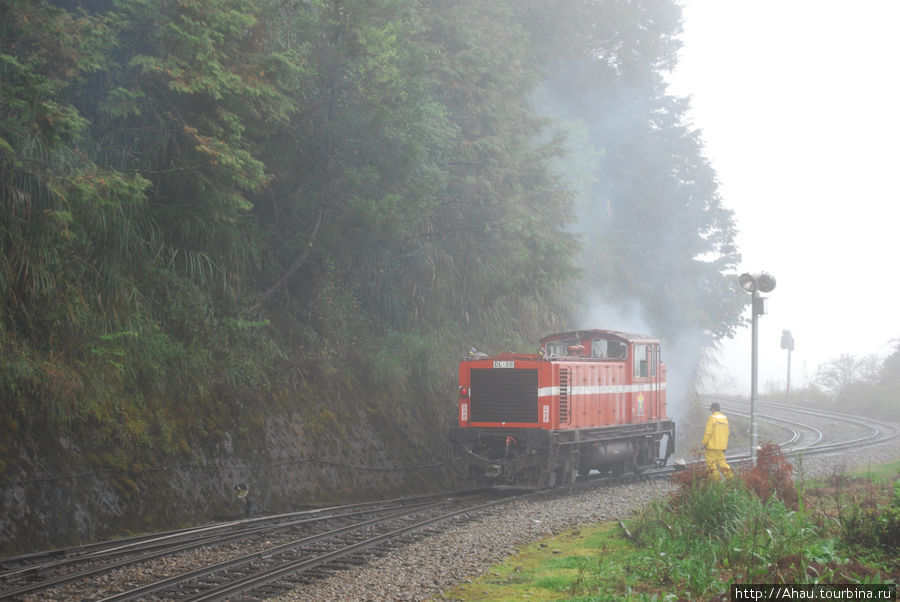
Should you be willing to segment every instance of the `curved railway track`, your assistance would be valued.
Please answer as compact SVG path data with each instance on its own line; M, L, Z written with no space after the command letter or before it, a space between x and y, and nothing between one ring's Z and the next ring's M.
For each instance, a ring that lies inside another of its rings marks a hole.
M896 426L869 418L816 409L808 409L787 404L764 401L757 401L757 419L789 432L791 438L776 442L785 454L792 456L806 456L840 452L886 442L898 436L898 430ZM740 416L749 420L749 404L719 398L720 403L731 415ZM729 455L728 460L739 462L749 460L749 452L739 454ZM836 438L835 432L840 432L840 438ZM803 421L796 419L797 414L801 416ZM832 428L840 423L841 429ZM784 417L784 412L793 417ZM828 431L829 435L824 434L823 429ZM818 427L810 422L819 423Z
M30 600L65 599L120 601L156 599L181 600L266 599L340 570L364 563L446 522L485 514L514 497L521 499L521 491L484 494L451 494L313 510L231 522L0 560L0 599ZM898 436L896 427L868 419L759 401L757 419L771 424L786 434L780 445L789 454L833 453L850 448L876 444ZM553 495L566 495L566 491L633 480L668 476L671 467L619 478L608 477L584 479L571 486L551 491ZM732 399L718 399L732 416L748 416L749 405ZM187 553L197 557L190 569L171 560ZM843 437L838 442L824 432L838 420ZM730 455L728 461L749 461L749 453Z

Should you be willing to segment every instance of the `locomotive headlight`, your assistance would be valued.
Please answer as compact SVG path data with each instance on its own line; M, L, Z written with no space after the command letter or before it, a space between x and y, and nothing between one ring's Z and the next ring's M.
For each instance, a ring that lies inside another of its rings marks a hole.
M464 398L469 396L469 392L468 388L461 386L459 386L459 396L460 398Z

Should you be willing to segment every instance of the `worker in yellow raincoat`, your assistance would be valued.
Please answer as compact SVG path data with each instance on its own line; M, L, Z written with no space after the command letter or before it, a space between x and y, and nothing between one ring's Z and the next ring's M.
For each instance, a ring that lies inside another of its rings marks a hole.
M702 446L705 450L706 465L714 477L720 478L719 470L727 480L733 477L732 470L726 461L724 453L727 448L729 433L728 418L721 412L720 403L714 402L710 405L711 414L708 419L702 441Z

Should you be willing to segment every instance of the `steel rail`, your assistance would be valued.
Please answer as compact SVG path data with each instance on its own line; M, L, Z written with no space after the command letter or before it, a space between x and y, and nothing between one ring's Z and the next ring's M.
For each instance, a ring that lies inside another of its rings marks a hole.
M292 541L281 545L198 569L104 598L100 602L122 602L128 600L140 599L149 594L159 592L219 572L248 564L254 561L268 559L279 554L342 535L394 519L398 517L425 510L446 504L448 502L435 502L430 504L424 504L415 508L408 507L383 517L376 518L346 526L323 533Z
M809 444L797 446L784 452L787 456L817 455L883 443L898 437L897 429L889 424L874 419L825 410L800 408L794 405L767 401L758 401L759 406L764 406L791 413L815 416L819 418L827 418L856 425L868 429L865 435L855 438L832 442L823 442L824 438L822 431L811 425L781 417L765 415L767 421L787 429L782 424L792 424L818 433L815 441ZM738 400L727 397L706 396L710 398L717 399L723 404L728 404L729 412L744 416L747 414L733 412ZM748 452L728 456L729 461L743 462L750 459L752 455Z
M768 414L758 414L758 417L764 419L764 421L789 431L792 435L790 439L777 443L783 452L787 446L800 442L803 437L802 430L808 431L812 432L815 439L812 443L806 443L801 446L797 445L795 449L807 448L817 445L824 437L824 433L819 429L805 423L799 422ZM729 409L729 415L734 415L749 418L749 414L742 412Z
M266 532L289 529L300 525L334 519L339 519L386 510L384 502L366 504L368 508L361 510L355 507L337 507L330 512L326 509L317 515L310 515L319 511L306 511L261 518L179 532L179 537L174 545L161 547L151 545L146 549L156 549L148 553L141 547L135 548L140 555L111 562L104 562L109 558L119 557L122 552L121 548L113 548L109 556L104 556L99 551L93 554L43 566L44 570L48 568L58 568L58 564L81 562L96 560L103 563L97 566L0 591L0 598L14 597L71 583L135 564L207 546L224 544L249 538ZM180 538L191 534L200 536L185 542ZM30 567L28 572L40 572L42 567ZM228 530L238 523L246 527L235 530ZM139 546L141 542L130 542L127 547ZM169 539L169 533L158 539ZM289 517L296 517L292 520L284 520ZM148 542L153 543L152 537Z
M235 595L247 592L283 579L288 576L313 569L338 559L373 547L397 538L426 528L462 515L473 514L510 501L507 498L493 501L473 507L456 510L427 520L353 543L342 548L325 553L313 558L297 560L263 572L245 577L222 585L214 589L186 599L187 602L198 602L212 600L225 600ZM525 494L517 497L526 497L531 494Z
M135 550L145 551L156 545L162 546L195 539L199 534L235 531L261 524L276 524L295 520L299 517L309 516L319 520L347 515L351 513L368 509L389 508L396 504L409 503L418 503L426 499L435 499L440 496L424 497L420 496L319 508L314 508L267 516L247 518L218 523L91 543L72 547L33 553L0 559L0 579L8 581L13 577L43 572L88 559L113 557L117 553L130 553Z

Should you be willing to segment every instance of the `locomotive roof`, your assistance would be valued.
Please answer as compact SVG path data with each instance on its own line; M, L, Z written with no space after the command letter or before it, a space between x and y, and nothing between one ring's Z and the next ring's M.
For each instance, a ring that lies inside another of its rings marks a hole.
M599 329L588 329L586 330L579 330L556 333L544 337L539 341L542 345L546 342L554 340L575 338L578 339L584 339L596 337L615 337L629 342L650 341L658 341L658 339L646 334L629 333L618 331Z

